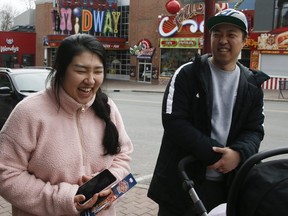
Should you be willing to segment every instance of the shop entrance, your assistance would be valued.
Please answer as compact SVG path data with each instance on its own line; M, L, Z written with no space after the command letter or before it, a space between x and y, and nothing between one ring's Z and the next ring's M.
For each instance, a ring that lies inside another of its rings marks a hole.
M143 62L139 62L138 65L138 81L140 82L144 82L151 83L152 77L152 63Z

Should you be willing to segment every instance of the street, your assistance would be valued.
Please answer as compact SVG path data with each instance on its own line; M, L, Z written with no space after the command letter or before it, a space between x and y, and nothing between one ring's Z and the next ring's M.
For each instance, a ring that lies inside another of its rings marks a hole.
M128 133L134 144L134 152L132 156L133 160L131 165L132 171L139 183L145 184L149 184L151 179L159 150L160 147L162 134L163 130L161 122L161 108L163 93L132 92L125 91L121 92L109 92L109 96L115 101L121 113ZM265 150L274 148L287 146L288 132L287 134L288 122L288 102L266 101L264 105L265 110L264 112L266 117L265 122L265 137L261 145L260 150Z
M279 102L265 101L264 106L264 111L266 118L264 123L265 131L265 136L263 142L262 142L260 150L264 150L274 148L288 146L287 139L288 141L288 135L287 131L288 125L288 103L286 102Z
M132 155L132 162L131 167L133 175L137 178L138 182L142 183L146 182L146 179L150 180L156 161L161 141L163 131L161 121L161 113L162 93L124 92L114 92L109 94L109 95L117 105L121 113L128 134L132 140L134 147L134 151Z

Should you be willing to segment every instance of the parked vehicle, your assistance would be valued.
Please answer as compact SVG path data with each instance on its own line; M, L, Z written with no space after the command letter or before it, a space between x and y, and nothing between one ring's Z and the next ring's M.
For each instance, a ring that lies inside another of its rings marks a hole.
M4 68L0 68L0 129L2 128L5 122L13 109L21 100L29 95L39 91L45 89L45 82L48 75L51 69L45 68L40 68L34 67L36 68L22 68L16 69Z

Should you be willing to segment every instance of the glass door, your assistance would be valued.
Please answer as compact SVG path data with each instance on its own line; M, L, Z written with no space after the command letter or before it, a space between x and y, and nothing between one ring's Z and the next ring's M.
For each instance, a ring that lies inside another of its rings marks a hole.
M151 83L152 77L152 63L140 62L138 64L138 81L140 82L144 82Z

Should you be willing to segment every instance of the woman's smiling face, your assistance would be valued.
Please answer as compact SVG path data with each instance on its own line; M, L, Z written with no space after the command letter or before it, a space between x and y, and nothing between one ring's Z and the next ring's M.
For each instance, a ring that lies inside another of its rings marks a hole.
M71 96L74 100L81 104L85 104L89 102L93 97L103 82L104 78L104 67L102 62L98 55L95 54L88 51L85 51L80 54L74 57L71 63L68 65L62 85L67 94Z

